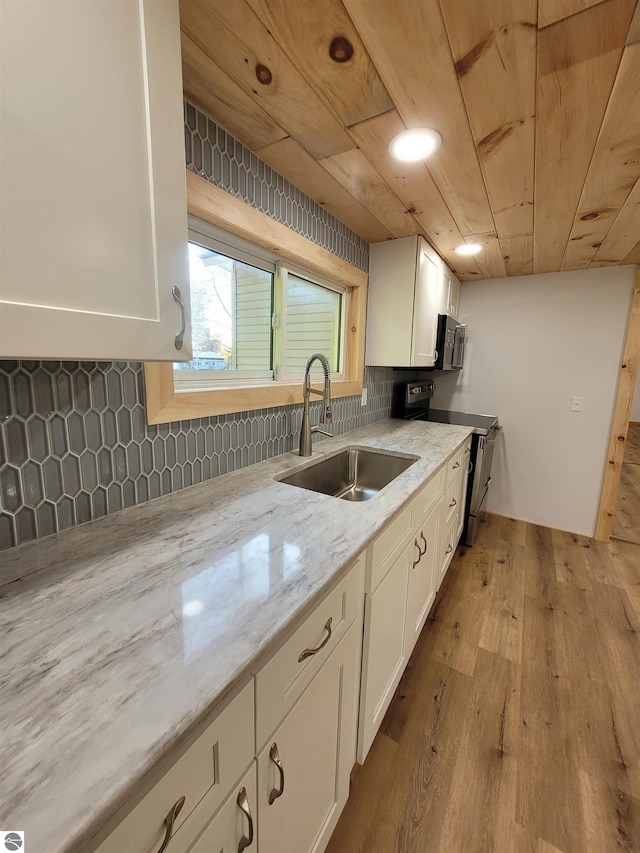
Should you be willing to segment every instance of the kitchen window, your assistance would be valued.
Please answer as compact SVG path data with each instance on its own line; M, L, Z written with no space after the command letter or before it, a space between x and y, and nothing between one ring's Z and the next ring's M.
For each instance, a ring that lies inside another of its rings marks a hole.
M334 380L342 378L342 364L344 357L344 327L348 295L346 288L280 261L271 253L244 241L192 220L189 235L190 278L193 357L190 362L173 364L176 390L234 387L248 387L275 382L301 381L307 360L312 353L321 352L328 357Z
M303 396L302 381L303 362L313 351L326 350L332 364L332 398L358 395L362 392L367 286L367 274L324 248L191 172L186 171L190 240L204 249L213 251L273 275L273 310L269 334L271 338L271 362L266 376L232 375L233 368L221 365L220 361L206 365L216 373L214 383L204 381L204 371L177 369L169 362L147 362L144 369L147 422L151 425L302 403ZM211 340L204 351L208 358L231 358L225 347L217 347L214 356L215 330L210 328ZM258 371L267 370L264 362L251 368ZM324 315L324 323L317 324L319 313ZM234 369L249 371L246 363Z

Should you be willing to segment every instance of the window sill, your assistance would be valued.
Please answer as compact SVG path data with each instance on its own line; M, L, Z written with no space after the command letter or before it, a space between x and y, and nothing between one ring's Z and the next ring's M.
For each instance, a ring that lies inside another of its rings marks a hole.
M156 364L146 363L145 371L148 423L155 424L213 416L303 403L302 382L272 384L267 386L199 391L176 391L173 387L173 370L171 364ZM331 397L337 398L362 394L363 383L357 380L336 380L331 383ZM314 383L312 387L322 390L322 385Z

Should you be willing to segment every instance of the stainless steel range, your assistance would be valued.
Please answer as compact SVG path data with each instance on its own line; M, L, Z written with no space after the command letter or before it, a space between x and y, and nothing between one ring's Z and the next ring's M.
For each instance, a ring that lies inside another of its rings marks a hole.
M461 541L468 546L472 546L477 535L479 522L486 505L486 501L491 480L491 469L495 439L500 428L497 416L434 409L430 409L430 401L435 389L434 380L395 382L392 411L393 417L428 421L472 427L473 429L468 483L465 506L465 521Z

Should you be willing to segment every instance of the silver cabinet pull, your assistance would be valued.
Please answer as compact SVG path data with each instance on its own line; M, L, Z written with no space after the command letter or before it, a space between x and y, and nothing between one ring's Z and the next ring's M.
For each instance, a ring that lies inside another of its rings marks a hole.
M252 844L254 835L254 829L253 820L250 809L246 788L242 787L240 790L237 797L237 803L240 809L248 819L248 835L243 835L240 840L238 846L238 853L243 853L244 850Z
M452 544L449 544L446 550L445 554L450 554L453 549L451 545Z
M172 286L172 295L174 300L180 308L181 314L181 328L178 334L175 337L174 342L176 350L181 350L183 346L184 338L186 327L186 314L184 302L181 296L180 289L176 286Z
M414 544L418 551L418 556L417 560L414 560L412 564L412 568L415 568L419 563L423 555L423 553L421 549L417 538L414 539Z
M301 662L307 658L316 654L327 645L332 635L332 630L331 626L332 622L332 616L327 621L323 629L327 631L327 635L320 645L315 648L303 650L299 655L298 662Z
M158 853L163 853L167 848L172 836L175 822L177 817L184 805L185 801L185 797L183 795L173 806L165 818L164 822L165 826L165 835L161 845L157 852Z
M451 508L457 505L457 502L455 498L453 498L451 503L449 505L450 509Z
M452 470L454 470L460 467L460 462L456 461L454 465L452 466Z
M422 555L426 554L428 548L428 544L426 539L422 530L421 531L421 537L424 544L424 550L422 551Z
M271 747L269 755L271 760L276 766L279 772L279 788L273 788L270 793L268 801L271 806L274 801L282 795L284 791L285 781L283 765L279 755L276 742L274 742Z

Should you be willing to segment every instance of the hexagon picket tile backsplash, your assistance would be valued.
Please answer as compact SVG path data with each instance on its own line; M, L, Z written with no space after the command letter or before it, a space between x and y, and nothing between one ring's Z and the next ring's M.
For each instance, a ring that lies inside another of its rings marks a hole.
M288 406L154 426L146 426L142 364L134 363L0 361L0 549L5 549L102 516L297 448L303 407ZM359 397L337 398L333 404L335 435L389 416L394 375L388 368L366 368L365 375L369 403L361 408Z

